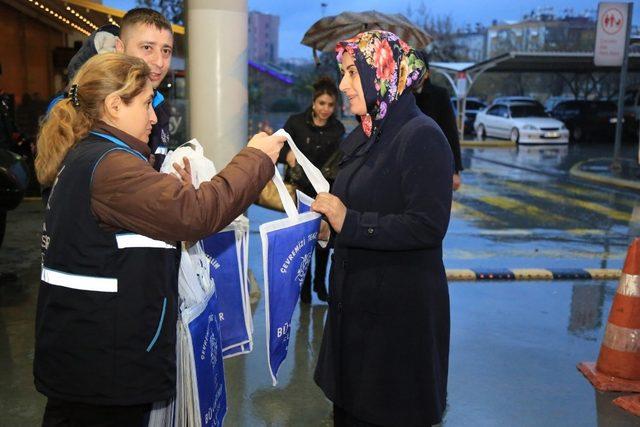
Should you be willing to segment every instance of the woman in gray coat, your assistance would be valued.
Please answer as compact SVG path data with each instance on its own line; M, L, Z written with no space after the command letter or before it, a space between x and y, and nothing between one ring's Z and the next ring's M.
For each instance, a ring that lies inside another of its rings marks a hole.
M448 287L442 259L442 241L448 228L452 190L453 158L447 140L435 122L419 111L409 88L423 77L424 64L409 46L391 32L369 31L337 45L338 61L344 74L340 88L350 100L351 112L359 116L361 124L343 142L341 149L345 154L331 194L320 193L311 208L327 217L333 233L334 255L330 279L328 315L315 380L334 405L334 425L427 426L441 422L446 405L450 322Z

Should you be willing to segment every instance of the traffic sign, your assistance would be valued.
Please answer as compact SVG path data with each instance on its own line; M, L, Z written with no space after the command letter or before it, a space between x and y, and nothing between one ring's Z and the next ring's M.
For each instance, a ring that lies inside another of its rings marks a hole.
M621 66L625 55L625 46L629 29L628 21L631 17L629 11L631 3L599 3L595 48L594 51L594 62L596 66Z

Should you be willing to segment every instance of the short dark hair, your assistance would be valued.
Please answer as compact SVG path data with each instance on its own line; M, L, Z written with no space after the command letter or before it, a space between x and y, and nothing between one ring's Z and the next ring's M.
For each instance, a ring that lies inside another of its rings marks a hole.
M314 103L318 97L322 95L327 94L334 98L337 101L339 97L339 92L337 87L333 80L330 77L324 76L318 79L313 85L314 92L313 93L313 99Z
M131 27L132 27L136 24L142 24L154 26L160 30L167 30L173 34L172 24L161 13L149 8L134 8L127 12L122 19L120 32L121 36Z

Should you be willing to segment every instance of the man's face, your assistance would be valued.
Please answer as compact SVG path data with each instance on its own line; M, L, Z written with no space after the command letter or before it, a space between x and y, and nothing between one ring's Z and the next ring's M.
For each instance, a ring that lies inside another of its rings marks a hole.
M142 59L147 63L151 70L150 79L154 89L158 87L166 75L170 67L173 49L173 36L171 32L165 29L160 29L154 25L144 24L136 24L122 34L122 38L116 42L116 51Z

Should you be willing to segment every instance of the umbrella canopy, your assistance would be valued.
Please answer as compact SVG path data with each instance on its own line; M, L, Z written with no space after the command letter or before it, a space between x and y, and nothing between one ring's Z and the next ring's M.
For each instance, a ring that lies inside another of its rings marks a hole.
M338 42L352 37L361 32L376 29L393 32L415 49L423 49L434 39L423 30L418 27L401 14L386 14L375 11L367 11L365 12L344 12L335 16L324 17L313 24L306 32L301 43L314 49L314 56L316 50L327 52L332 52Z

